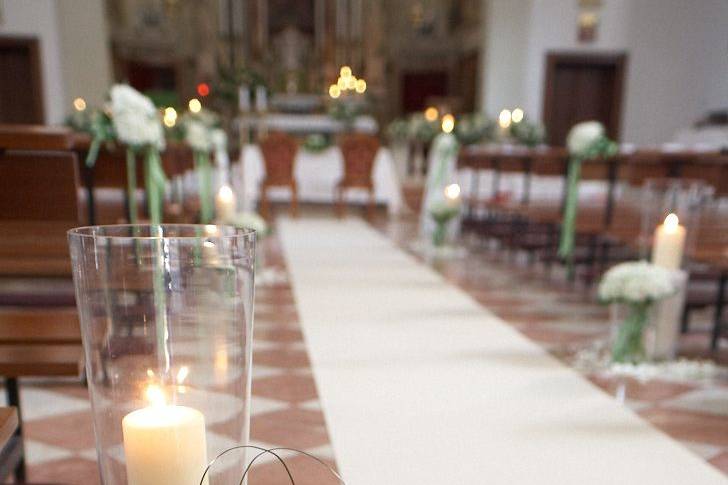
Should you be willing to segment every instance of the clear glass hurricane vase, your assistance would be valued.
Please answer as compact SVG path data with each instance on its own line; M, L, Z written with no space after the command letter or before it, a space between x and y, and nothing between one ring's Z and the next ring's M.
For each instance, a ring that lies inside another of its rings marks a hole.
M92 406L101 481L106 485L198 485L207 463L224 449L248 442L250 401L254 276L255 233L226 226L167 225L82 227L68 232L85 353L87 377ZM245 459L238 455L217 464L205 482L214 485L237 484Z

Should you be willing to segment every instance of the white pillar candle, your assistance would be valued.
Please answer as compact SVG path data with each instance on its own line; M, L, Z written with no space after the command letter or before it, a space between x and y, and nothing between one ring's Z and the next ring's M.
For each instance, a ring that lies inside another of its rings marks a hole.
M228 222L232 220L236 211L236 197L230 186L224 184L218 191L215 199L215 203L217 220L223 222Z
M679 220L676 215L671 213L665 219L664 223L658 226L654 234L654 238L652 256L652 263L667 269L679 269L681 265L683 255L686 236L686 231L685 227L679 224Z
M171 405L167 405L162 402L131 412L122 419L124 451L126 456L127 485L198 485L208 463L206 448L205 421L202 413L190 407Z

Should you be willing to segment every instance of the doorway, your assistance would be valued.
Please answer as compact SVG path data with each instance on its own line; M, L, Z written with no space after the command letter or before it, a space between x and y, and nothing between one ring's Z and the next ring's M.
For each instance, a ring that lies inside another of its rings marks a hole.
M552 145L563 146L569 131L573 125L581 121L596 120L602 122L610 138L618 140L620 135L623 92L627 55L623 53L612 54L578 53L548 53L546 61L546 67L543 114L548 136L548 142Z
M22 37L0 37L0 123L35 124L44 124L44 114L39 43L36 38Z

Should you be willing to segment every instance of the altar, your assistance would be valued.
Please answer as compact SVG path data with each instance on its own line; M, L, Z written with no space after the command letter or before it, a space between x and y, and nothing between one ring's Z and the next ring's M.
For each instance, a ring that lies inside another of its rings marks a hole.
M344 171L343 155L338 147L334 146L316 153L300 148L296 156L294 172L298 187L298 197L300 202L333 203L336 185L342 178ZM403 195L391 152L388 148L382 147L378 152L375 159L372 177L375 189L376 202L386 204L389 214L398 214L403 208ZM247 145L242 148L240 163L233 169L242 172L234 174L234 178L243 184L239 191L242 195L242 210L254 210L259 197L259 187L265 176L265 166L260 148L256 145ZM345 193L346 202L364 203L369 199L366 191L353 189ZM272 201L290 201L290 192L284 188L273 188L268 192Z

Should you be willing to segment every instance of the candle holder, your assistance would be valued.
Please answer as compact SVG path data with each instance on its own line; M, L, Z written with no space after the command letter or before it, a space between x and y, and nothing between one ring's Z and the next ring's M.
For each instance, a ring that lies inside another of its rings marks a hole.
M248 443L250 402L254 276L255 233L226 226L174 225L126 225L77 228L68 233L86 361L87 378L92 407L101 480L105 485L197 485L211 458L234 445ZM205 483L214 484L238 483L235 476L246 458L238 456L221 462L206 478Z
M685 228L686 232L684 244L684 254L692 254L696 244L701 212L713 195L714 189L702 181L689 179L666 179L647 179L642 187L641 202L641 228L639 240L640 257L649 259L656 228L665 223L666 218L671 214L676 214L678 223Z

